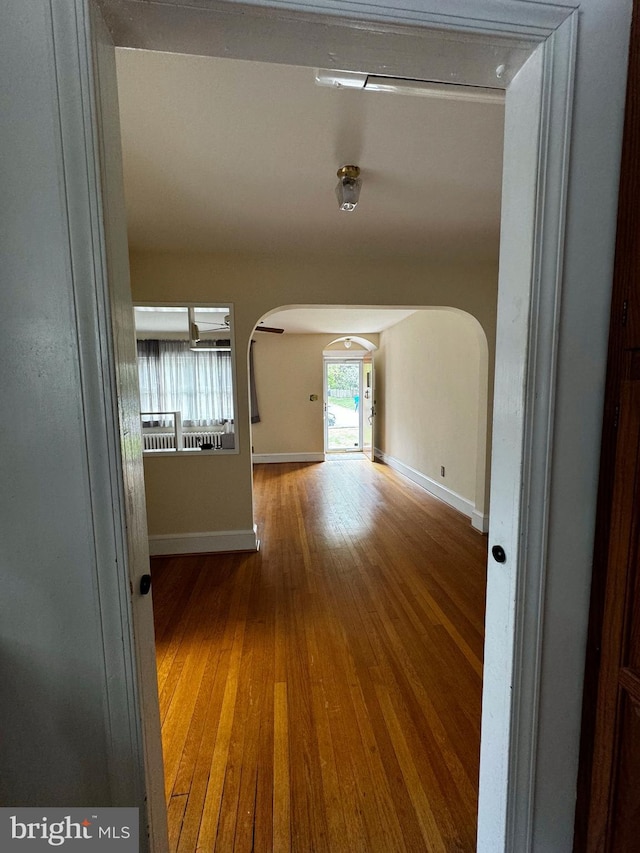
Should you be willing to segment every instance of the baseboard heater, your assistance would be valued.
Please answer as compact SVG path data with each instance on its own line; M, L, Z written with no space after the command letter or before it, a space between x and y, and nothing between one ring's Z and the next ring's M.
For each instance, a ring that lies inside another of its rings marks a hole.
M172 432L160 433L143 434L143 448L145 451L154 450L175 450L175 434ZM216 435L212 432L199 432L191 433L183 432L183 447L189 449L198 449L200 445L209 443L215 446L216 442Z

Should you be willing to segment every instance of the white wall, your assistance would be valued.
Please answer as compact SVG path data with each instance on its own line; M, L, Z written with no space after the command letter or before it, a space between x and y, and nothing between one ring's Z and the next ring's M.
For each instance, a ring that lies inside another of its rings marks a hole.
M261 422L252 426L252 441L255 454L310 453L323 453L323 397L322 354L323 344L331 339L326 336L312 335L283 335L255 334L254 364ZM310 395L317 395L317 401L310 401Z
M236 426L239 454L222 457L212 456L185 459L173 457L145 457L145 475L149 532L156 536L250 529L253 523L252 498L251 434L249 428L247 351L255 324L268 312L283 306L324 304L333 306L374 305L403 307L450 306L476 317L489 342L489 376L493 373L496 313L497 271L496 261L474 261L459 257L360 259L351 269L347 288L344 284L340 259L314 256L269 256L131 252L131 284L135 302L179 301L232 303L234 307L238 396ZM313 441L320 441L316 423Z
M324 452L323 381L323 352L337 336L324 334L287 334L281 335L255 334L254 359L261 422L252 426L252 441L255 454L309 454L321 457ZM367 333L366 338L376 345L379 335ZM348 351L341 347L339 355L348 355ZM310 395L317 395L317 400L311 402Z
M385 459L407 466L417 475L424 477L423 485L469 515L474 511L484 515L485 441L487 414L487 344L479 324L470 316L461 312L442 310L418 311L381 334L380 348L375 357L377 406L376 445L384 454Z

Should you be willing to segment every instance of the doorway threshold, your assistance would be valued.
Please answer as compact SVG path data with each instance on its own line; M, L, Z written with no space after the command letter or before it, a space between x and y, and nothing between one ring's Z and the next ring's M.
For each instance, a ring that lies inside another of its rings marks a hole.
M325 461L350 460L363 460L368 458L363 451L327 451L325 454Z

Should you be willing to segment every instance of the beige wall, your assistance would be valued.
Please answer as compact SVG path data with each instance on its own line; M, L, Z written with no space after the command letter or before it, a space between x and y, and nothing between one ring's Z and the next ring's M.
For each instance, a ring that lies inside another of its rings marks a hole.
M172 457L146 457L147 505L150 534L162 534L249 529L253 523L251 449L248 397L247 355L250 337L260 317L280 307L321 304L334 306L375 305L406 307L452 306L476 316L489 340L489 375L493 375L493 356L495 348L495 312L497 289L497 246L495 261L472 262L467 259L350 259L347 277L343 259L304 256L279 259L273 257L132 252L131 260L132 293L135 301L155 302L191 301L233 303L236 329L238 402L236 428L240 452L235 456L188 459Z
M279 335L255 334L254 362L261 422L252 427L254 453L259 454L296 453L320 453L324 452L323 389L323 351L337 335L291 334ZM378 334L364 335L374 344L378 343ZM317 401L309 401L312 394L318 395ZM347 356L348 351L341 347L339 352Z
M482 329L474 318L459 311L445 310L429 310L416 313L381 334L379 350L376 354L377 422L376 446L387 454L470 502L480 513L484 512L485 429L487 417L487 378L488 350ZM441 476L440 467L445 466L445 477Z

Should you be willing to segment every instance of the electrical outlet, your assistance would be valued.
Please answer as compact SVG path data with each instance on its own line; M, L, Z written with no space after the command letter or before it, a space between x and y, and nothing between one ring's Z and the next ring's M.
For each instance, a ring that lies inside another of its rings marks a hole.
M443 466L441 466L440 471L441 476L444 477L445 477L445 467Z

